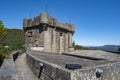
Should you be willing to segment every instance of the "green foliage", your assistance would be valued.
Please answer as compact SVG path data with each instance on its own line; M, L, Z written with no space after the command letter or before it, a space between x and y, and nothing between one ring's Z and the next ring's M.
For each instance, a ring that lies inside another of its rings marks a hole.
M75 48L75 50L88 50L88 48L82 47L84 46L76 45Z
M0 50L5 53L8 54L12 52L12 51L21 50L19 49L24 49L24 45L25 43L24 39L25 35L24 37L24 31L23 30L15 29L7 29L7 31L8 35L7 35L6 39L3 39L5 40L1 42Z
M4 60L4 59L6 56L4 53L0 52L0 67L1 65Z
M8 33L5 39L0 42L0 63L1 65L3 60L4 60L6 53L7 55L14 51L24 49L24 43L25 45L24 41L25 43L24 39L25 35L24 37L24 31L23 30L15 29L6 29L7 33Z
M6 27L5 29L4 26L2 22L2 20L0 20L0 42L1 44L2 42L6 37L7 35ZM0 67L5 57L5 55L2 51L3 48L2 47L0 43L0 65Z
M2 22L2 20L0 20L0 41L1 41L6 38L7 34L6 28L4 28L4 26Z
M75 51L76 50L87 50L89 49L82 46L75 44L74 40L72 44L72 45Z
M75 48L75 44L76 45L74 41L72 43L73 48Z
M24 44L25 40L24 42L24 36L25 38L24 34L25 35L23 30L17 29L7 29L7 32L8 34L4 42L10 43L9 42L13 44L16 43L18 43L21 44L19 43Z

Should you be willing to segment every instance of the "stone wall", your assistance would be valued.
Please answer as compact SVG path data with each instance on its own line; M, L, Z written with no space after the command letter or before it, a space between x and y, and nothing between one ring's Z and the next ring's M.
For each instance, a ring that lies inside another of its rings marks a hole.
M40 77L41 80L120 80L120 62L117 62L106 64L93 67L86 68L73 70L69 70L67 69L52 63L49 63L49 60L47 61L42 60L35 57L28 53L27 54L27 58L28 64L29 66L36 76ZM39 66L42 64L43 65L43 69L42 66Z
M25 39L26 47L30 47L30 50L32 46L32 50L35 49L33 50L48 52L56 53L60 53L72 51L73 47L72 46L72 37L75 30L74 29L74 25L72 24L66 24L58 22L55 18L50 17L47 13L41 13L40 16L38 16L32 19L24 19L23 24L24 27L22 28L25 30L26 36L25 34L26 40ZM43 47L43 49L39 48L42 47Z
M41 79L39 80L72 80L70 79L71 77L71 71L61 67L55 64L51 63L48 62L40 59L38 59L30 54L28 52L27 54L27 62L29 66L35 75ZM43 68L42 66L43 64Z
M120 62L116 62L116 63L107 64L98 66L92 68L81 70L76 70L72 72L71 79L74 80L120 80Z
M37 29L33 27L32 29L28 29L26 32L26 41L25 39L26 43L26 47L30 47L31 50L43 51L48 52L56 53L60 53L72 51L70 48L72 48L73 50L72 43L72 33L70 33L65 30L60 29L56 29L52 27L46 25L46 29L41 28L37 27Z

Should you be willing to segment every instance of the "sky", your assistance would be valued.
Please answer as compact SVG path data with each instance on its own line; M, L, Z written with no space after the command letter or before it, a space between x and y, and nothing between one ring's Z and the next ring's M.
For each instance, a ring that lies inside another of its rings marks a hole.
M93 46L112 45L120 45L120 35L119 37L120 31L120 0L0 0L0 20L2 20L5 27L10 29L15 28L22 29L23 25L23 19L26 18L32 18L36 16L39 16L41 12L46 12L46 4L47 6L47 11L49 15L50 16L55 18L60 22L66 23L70 23L75 24L75 32L73 36L73 41L77 44L85 46ZM70 20L71 18L71 22Z

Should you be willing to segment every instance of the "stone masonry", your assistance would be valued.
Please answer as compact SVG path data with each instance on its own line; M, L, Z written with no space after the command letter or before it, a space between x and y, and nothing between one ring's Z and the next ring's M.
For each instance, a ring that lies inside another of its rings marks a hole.
M47 13L41 13L40 16L38 16L32 19L24 19L23 21L23 25L24 27L23 28L26 34L26 47L33 50L42 51L46 52L59 53L68 52L73 50L72 45L72 36L74 32L75 31L74 26L73 24L66 24L68 23L64 24L59 22L54 18L50 17Z

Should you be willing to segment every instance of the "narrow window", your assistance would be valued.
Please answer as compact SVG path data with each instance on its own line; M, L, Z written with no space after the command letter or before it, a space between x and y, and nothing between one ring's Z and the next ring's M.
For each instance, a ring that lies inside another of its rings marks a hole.
M35 44L36 47L38 47L38 44Z
M29 33L28 31L28 37L32 37L32 33L33 34L31 30Z
M62 36L62 33L60 33L60 36Z

